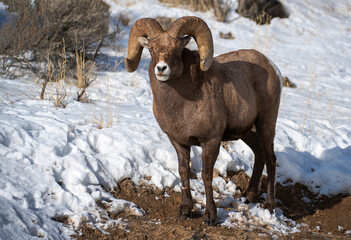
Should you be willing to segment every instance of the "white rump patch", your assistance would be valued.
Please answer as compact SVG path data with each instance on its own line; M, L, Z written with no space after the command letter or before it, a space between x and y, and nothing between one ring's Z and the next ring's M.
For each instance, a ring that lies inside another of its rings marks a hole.
M271 59L269 59L270 63L274 69L274 70L279 77L280 83L281 90L283 87L283 78L280 71L276 65L275 65Z

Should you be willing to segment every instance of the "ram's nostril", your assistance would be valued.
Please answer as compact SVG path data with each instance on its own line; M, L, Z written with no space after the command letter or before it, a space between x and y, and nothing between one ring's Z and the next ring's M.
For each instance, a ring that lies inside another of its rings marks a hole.
M160 65L162 66L157 66L157 70L160 72L163 72L168 69L166 68L169 66L165 65Z
M160 72L164 72L167 68L166 64L165 66L157 66L157 70Z

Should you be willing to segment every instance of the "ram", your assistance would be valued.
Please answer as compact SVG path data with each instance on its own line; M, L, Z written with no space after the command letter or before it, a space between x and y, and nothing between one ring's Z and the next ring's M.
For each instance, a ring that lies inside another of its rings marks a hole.
M282 78L280 72L271 61L262 54L254 50L242 50L230 52L213 58L213 43L211 31L203 20L197 17L187 16L178 19L172 24L168 31L164 31L158 22L150 17L137 20L131 30L129 38L128 55L125 59L125 66L128 73L136 70L139 64L143 48L147 48L152 56L148 71L153 95L153 111L156 119L161 128L168 136L177 153L179 165L179 172L182 184L182 201L180 207L180 214L189 216L193 206L193 202L190 190L189 172L190 150L192 145L202 146L202 178L204 183L206 195L206 202L205 219L211 225L216 224L217 211L213 197L213 190L212 185L214 165L219 152L221 141L242 139L252 150L255 156L253 173L245 195L248 201L254 201L258 193L262 173L265 163L268 176L267 197L263 206L271 211L275 206L275 184L276 158L273 148L273 144L282 86ZM191 51L185 47L192 36L198 45L198 51Z

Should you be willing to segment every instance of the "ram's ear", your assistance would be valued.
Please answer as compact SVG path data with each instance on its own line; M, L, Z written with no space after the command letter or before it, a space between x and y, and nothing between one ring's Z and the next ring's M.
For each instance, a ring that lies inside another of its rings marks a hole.
M187 35L188 36L184 36L182 40L183 42L183 47L184 47L190 42L191 38L191 36Z
M138 37L138 41L141 46L147 49L149 48L149 40L147 38L143 37Z

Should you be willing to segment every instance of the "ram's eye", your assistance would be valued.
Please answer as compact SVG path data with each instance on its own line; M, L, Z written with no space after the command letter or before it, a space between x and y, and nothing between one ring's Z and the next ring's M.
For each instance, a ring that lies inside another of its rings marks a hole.
M181 53L183 49L182 48L178 48L177 51L179 53Z

